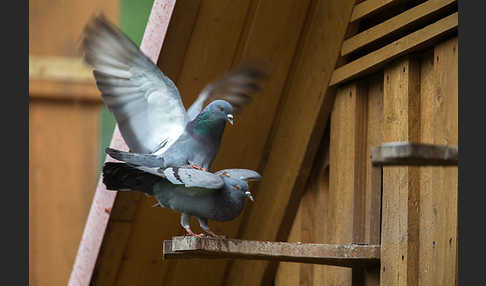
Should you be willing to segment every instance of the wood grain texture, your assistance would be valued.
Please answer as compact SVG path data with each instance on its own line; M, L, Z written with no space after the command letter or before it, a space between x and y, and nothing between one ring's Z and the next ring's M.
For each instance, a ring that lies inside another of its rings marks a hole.
M341 54L343 56L347 55L365 46L382 38L399 32L424 22L429 18L435 17L439 13L448 9L456 4L456 0L429 0L408 10L407 10L400 14L357 34L350 38L345 40L342 45Z
M392 60L411 52L425 48L435 43L447 35L457 31L458 21L458 12L455 13L412 33L405 36L385 46L336 69L333 74L330 84L332 86L355 78L377 70Z
M333 98L333 93L326 93L328 81L335 66L339 53L340 46L346 30L354 1L317 1L311 8L307 17L308 21L301 37L300 44L291 72L287 80L285 91L285 97L281 102L279 108L279 114L274 124L268 157L263 170L263 179L259 185L256 199L259 203L254 205L240 231L242 238L274 241L285 240L290 230L290 224L298 207L298 199L308 177L314 155L326 124ZM253 263L242 261L235 261L231 266L227 278L224 282L229 285L257 285L261 283L267 264L260 262ZM273 278L275 267L266 277ZM306 92L306 97L301 96L302 91ZM278 196L275 196L274 190L278 190ZM262 217L267 218L262 221Z
M418 242L419 232L418 221L419 207L418 184L418 167L384 167L383 171L382 224L381 241L382 249L380 285L417 285L418 261ZM385 69L384 76L384 141L417 141L420 128L419 116L420 106L420 72L418 63L415 59L403 58Z
M91 202L96 184L97 150L97 144L99 133L98 119L99 113L99 105L87 104L67 101L61 102L30 99L29 108L29 265L29 285L66 285L68 279Z
M457 285L457 193L458 189L457 182L457 168L435 167L425 167L421 169L420 190L420 265L418 276L418 285ZM435 144L457 144L458 136L458 43L457 37L439 44L434 48L432 53L422 60L421 75L421 125L421 142Z

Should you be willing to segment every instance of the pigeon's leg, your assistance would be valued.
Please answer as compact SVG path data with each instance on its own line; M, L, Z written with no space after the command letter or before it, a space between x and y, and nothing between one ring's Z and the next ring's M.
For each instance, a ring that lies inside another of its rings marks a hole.
M208 220L206 218L202 218L196 217L199 222L199 223L201 227L206 233L212 237L213 237L217 238L222 237L215 234L215 233L211 231L208 225Z
M190 217L188 214L182 213L181 218L181 223L182 227L186 230L188 236L204 237L203 236L203 234L196 234L191 230L190 225Z

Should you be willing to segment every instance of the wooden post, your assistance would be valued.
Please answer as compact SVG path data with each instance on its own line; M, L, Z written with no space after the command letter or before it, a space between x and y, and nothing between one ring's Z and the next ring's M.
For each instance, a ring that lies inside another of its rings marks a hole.
M107 191L100 178L86 224L75 261L68 285L72 286L77 285L89 285L107 225L110 216L110 212L115 200L117 192ZM153 62L157 61L176 0L155 0L151 12L141 44L141 49ZM111 142L110 147L123 150L129 150L116 126Z

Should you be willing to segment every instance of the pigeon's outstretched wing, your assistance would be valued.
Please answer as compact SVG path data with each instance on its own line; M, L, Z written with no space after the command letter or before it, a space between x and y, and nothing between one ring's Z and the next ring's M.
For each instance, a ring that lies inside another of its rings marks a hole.
M146 56L139 49L135 44L101 15L93 18L85 28L81 46L84 53L84 60L94 68L93 72L104 102L113 113L119 126L122 135L131 151L141 153L151 153L162 149L166 150L182 133L188 120L187 115L177 88L171 80L163 74L157 66Z
M208 84L201 92L198 97L190 107L187 112L188 117L191 121L199 114L208 101L212 100L221 99L228 101L233 106L233 110L236 112L251 101L250 94L259 91L261 81L267 77L266 72L262 69L262 65L252 64L247 64L236 68L236 69L227 73L220 78Z
M252 170L246 169L223 169L225 170L220 170L214 173L216 175L221 176L225 176L238 179L247 181L250 180L259 180L263 177L257 172Z

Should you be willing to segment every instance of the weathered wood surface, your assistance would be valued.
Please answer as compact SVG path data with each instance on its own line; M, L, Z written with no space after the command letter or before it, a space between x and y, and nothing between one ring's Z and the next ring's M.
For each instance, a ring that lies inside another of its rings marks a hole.
M390 35L399 33L404 30L408 30L425 22L430 18L435 17L443 11L446 12L456 4L456 0L429 0L408 10L407 10L400 14L385 21L357 34L343 42L341 51L341 55L344 56L364 47L369 44Z
M164 241L163 248L163 254L165 259L176 258L225 258L259 260L271 260L295 262L332 265L338 266L349 267L357 265L375 264L379 263L380 247L376 245L343 244L344 245L330 244L294 243L286 242L274 242L254 241L231 239L223 239L188 237L181 236L172 238L171 242Z
M458 14L457 12L423 28L405 36L383 47L338 68L333 73L330 84L332 86L372 72L384 67L384 64L388 63L396 58L431 45L442 39L447 35L457 31L458 23Z
M81 240L75 262L71 274L68 285L90 285L91 278L93 273L110 215L110 212L114 204L117 192L107 191L100 177L98 183L93 201ZM153 62L157 62L157 60L175 2L175 0L155 0L153 6L152 12L149 18L141 45L143 51ZM129 150L119 132L118 128L115 128L110 147L122 150Z
M458 146L453 146L429 144L405 142L390 142L373 148L371 155L373 165L390 166L457 166L458 162Z

